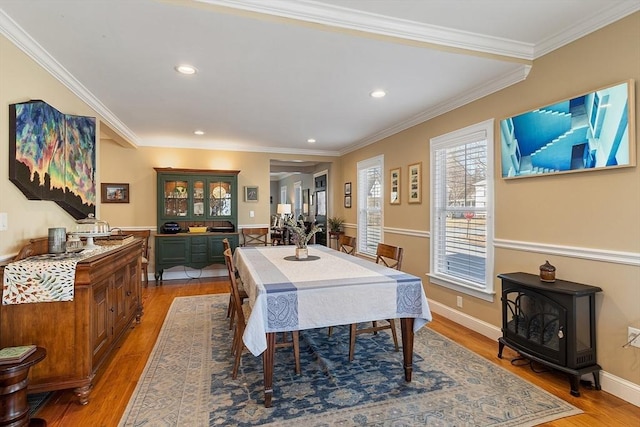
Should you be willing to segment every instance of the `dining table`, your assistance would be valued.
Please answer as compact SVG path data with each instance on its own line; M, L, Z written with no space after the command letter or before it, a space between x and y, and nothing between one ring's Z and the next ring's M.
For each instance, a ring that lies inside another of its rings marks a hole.
M264 392L264 406L270 408L273 394L273 368L277 333L388 319L400 319L402 340L404 376L407 383L412 380L413 344L414 333L432 319L421 279L416 276L378 264L369 259L351 255L320 245L309 245L307 259L296 259L294 246L266 246L238 247L234 254L234 263L247 293L251 311L243 336L243 342L252 354L263 358Z

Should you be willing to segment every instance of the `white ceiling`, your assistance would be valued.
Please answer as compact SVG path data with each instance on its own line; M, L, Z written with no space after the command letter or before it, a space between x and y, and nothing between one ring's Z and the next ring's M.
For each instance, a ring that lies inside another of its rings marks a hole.
M199 0L0 0L0 31L94 108L108 124L138 146L173 146L282 153L338 155L346 153L525 79L534 59L640 9L639 0ZM199 73L189 77L175 73L174 66L185 62L197 67ZM387 90L387 97L375 100L368 95L374 88ZM197 128L206 132L201 137L192 134ZM305 142L315 137L315 144Z

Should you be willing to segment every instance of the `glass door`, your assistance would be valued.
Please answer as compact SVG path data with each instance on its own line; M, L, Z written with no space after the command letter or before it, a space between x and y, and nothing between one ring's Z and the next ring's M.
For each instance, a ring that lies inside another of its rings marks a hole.
M179 218L188 216L188 206L189 182L185 180L169 178L163 181L164 190L163 197L163 212L165 218Z
M205 205L205 184L204 180L198 179L193 181L193 211L192 209L194 219L204 219Z
M209 207L208 214L212 219L231 217L234 208L233 205L233 190L231 181L221 180L214 180L209 182L208 185Z

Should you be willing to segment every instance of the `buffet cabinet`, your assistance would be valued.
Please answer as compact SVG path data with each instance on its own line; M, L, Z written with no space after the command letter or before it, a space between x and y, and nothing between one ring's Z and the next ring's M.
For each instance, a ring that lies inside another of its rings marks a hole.
M164 270L172 267L183 266L200 269L212 264L224 264L223 247L223 239L227 238L232 248L238 247L239 239L237 229L237 210L238 202L237 179L239 171L235 170L226 171L222 170L155 168L157 175L157 221L158 231L155 237L155 281L161 280Z
M78 261L76 268L73 301L32 303L5 305L0 306L0 347L35 344L46 349L47 355L44 360L32 368L28 388L31 393L73 388L81 404L88 403L94 377L99 368L104 365L126 335L128 328L134 321L139 322L142 315L141 280L141 269L142 239L137 238L132 242L105 253ZM16 260L23 254L29 256L47 253L47 239L34 239L21 251ZM0 265L0 281L4 279L4 267Z

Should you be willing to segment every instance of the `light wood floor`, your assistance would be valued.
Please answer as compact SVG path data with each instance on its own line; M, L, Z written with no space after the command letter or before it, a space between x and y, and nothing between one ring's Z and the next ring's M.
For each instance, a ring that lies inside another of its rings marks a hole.
M155 287L151 282L149 287L143 290L144 315L140 324L134 326L103 371L98 373L88 406L80 406L71 391L57 391L36 416L46 420L50 427L65 426L117 426L150 354L172 300L176 297L181 296L228 292L228 282L223 280L203 279L194 279L187 281L165 281L163 286ZM606 392L581 388L581 397L574 397L569 394L569 382L563 374L550 372L535 373L527 366L513 367L509 360L517 355L506 347L502 359L497 359L497 343L439 316L434 315L434 320L429 327L452 339L483 357L509 370L583 410L583 414L559 420L543 425L560 427L571 426L640 426L640 409Z

